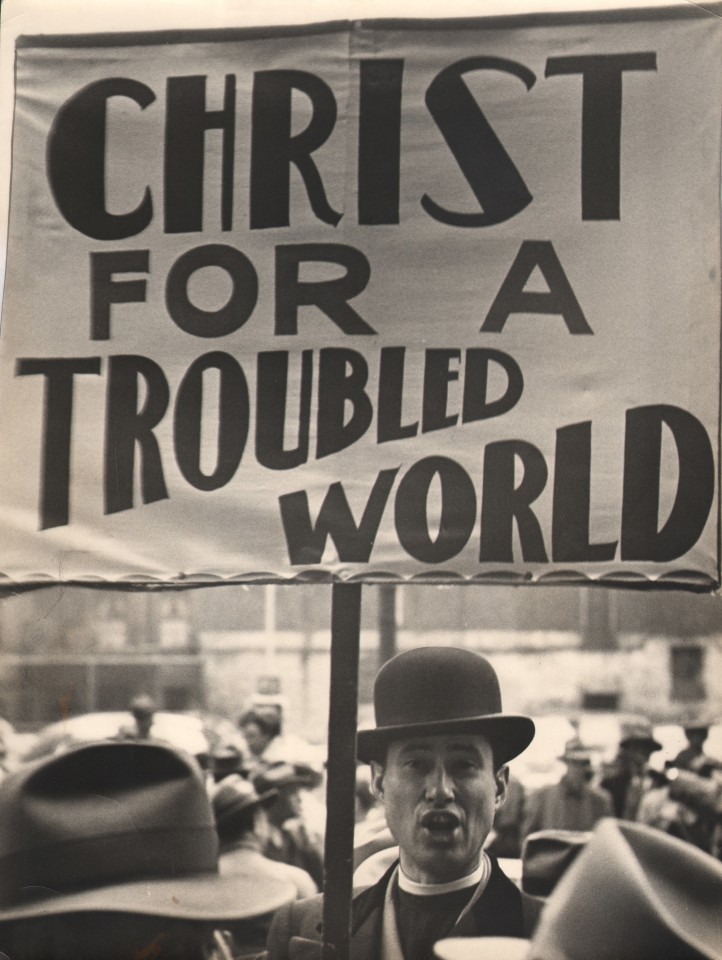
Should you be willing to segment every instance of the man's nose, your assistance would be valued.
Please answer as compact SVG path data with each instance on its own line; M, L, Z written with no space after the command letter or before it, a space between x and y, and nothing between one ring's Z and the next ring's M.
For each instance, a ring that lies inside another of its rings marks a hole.
M453 781L445 767L442 763L437 763L427 777L426 790L427 798L435 802L447 802L453 799L454 795L454 785Z

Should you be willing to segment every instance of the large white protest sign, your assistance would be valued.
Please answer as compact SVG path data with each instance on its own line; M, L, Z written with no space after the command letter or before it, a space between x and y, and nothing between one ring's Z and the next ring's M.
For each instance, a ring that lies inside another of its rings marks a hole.
M305 575L537 579L577 575L617 583L633 577L714 587L719 581L718 525L720 246L719 198L721 21L692 5L654 10L421 21L341 21L313 26L21 37L17 49L8 258L0 342L0 450L13 468L0 476L0 572L10 580L267 578Z

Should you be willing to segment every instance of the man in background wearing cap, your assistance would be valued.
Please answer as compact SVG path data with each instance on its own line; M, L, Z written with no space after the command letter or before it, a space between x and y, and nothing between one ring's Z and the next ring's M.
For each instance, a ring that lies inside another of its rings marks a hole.
M358 732L357 752L360 759L371 764L373 790L384 805L388 824L399 845L399 858L376 884L361 892L352 902L351 951L352 960L432 960L434 942L444 936L523 936L522 895L483 848L496 813L506 799L508 772L505 764L528 746L535 732L531 718L503 713L497 676L487 660L468 650L431 646L402 653L383 666L376 678L374 696L377 728ZM268 939L269 959L313 957L312 943L321 941L322 902L318 897L280 909L275 918Z
M662 749L661 745L654 737L651 723L644 718L636 718L622 723L619 748L612 770L602 779L600 786L611 794L615 817L627 820L635 821L644 792L652 785L646 781L647 768L651 754Z
M266 810L275 804L278 798L278 790L271 789L259 794L251 783L236 773L220 781L214 788L211 797L220 844L219 868L222 875L238 872L249 875L280 877L293 883L297 892L297 899L313 896L318 892L317 886L307 871L295 865L271 859L264 854L270 833L270 826Z
M590 831L602 817L613 816L612 800L609 793L589 785L589 778L592 772L591 752L577 737L566 742L564 754L559 759L566 765L566 771L559 782L540 789L528 799L522 834L526 836L533 832L552 829L578 831Z
M274 792L276 800L268 810L269 830L264 852L268 858L283 863L297 866L310 875L319 890L323 884L323 860L324 856L323 839L303 817L302 791L312 790L321 784L321 774L306 763L290 763L283 762L270 765L267 769L253 777L253 783L258 793Z
M710 720L697 717L688 720L683 727L685 736L687 740L687 746L681 750L673 760L673 765L677 768L694 772L698 772L707 766L714 766L718 763L704 752L704 745L708 738L710 727Z

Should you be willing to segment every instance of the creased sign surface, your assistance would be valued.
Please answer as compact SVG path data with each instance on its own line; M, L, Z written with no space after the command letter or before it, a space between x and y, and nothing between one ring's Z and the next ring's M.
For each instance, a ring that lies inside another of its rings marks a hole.
M634 576L714 586L718 580L720 19L687 6L670 14L542 16L470 21L333 23L309 28L22 39L18 46L9 250L0 344L0 445L6 467L0 478L0 571L11 580L294 576L305 574L537 578L569 573L615 581Z

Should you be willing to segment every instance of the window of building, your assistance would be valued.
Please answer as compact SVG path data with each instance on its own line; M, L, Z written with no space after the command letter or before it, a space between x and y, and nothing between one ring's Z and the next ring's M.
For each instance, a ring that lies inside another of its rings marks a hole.
M706 692L704 680L704 649L698 646L690 645L671 647L671 698L676 701L685 702L699 701L706 699Z
M587 692L582 693L582 709L589 711L617 711L620 707L620 697L618 693L614 692Z

